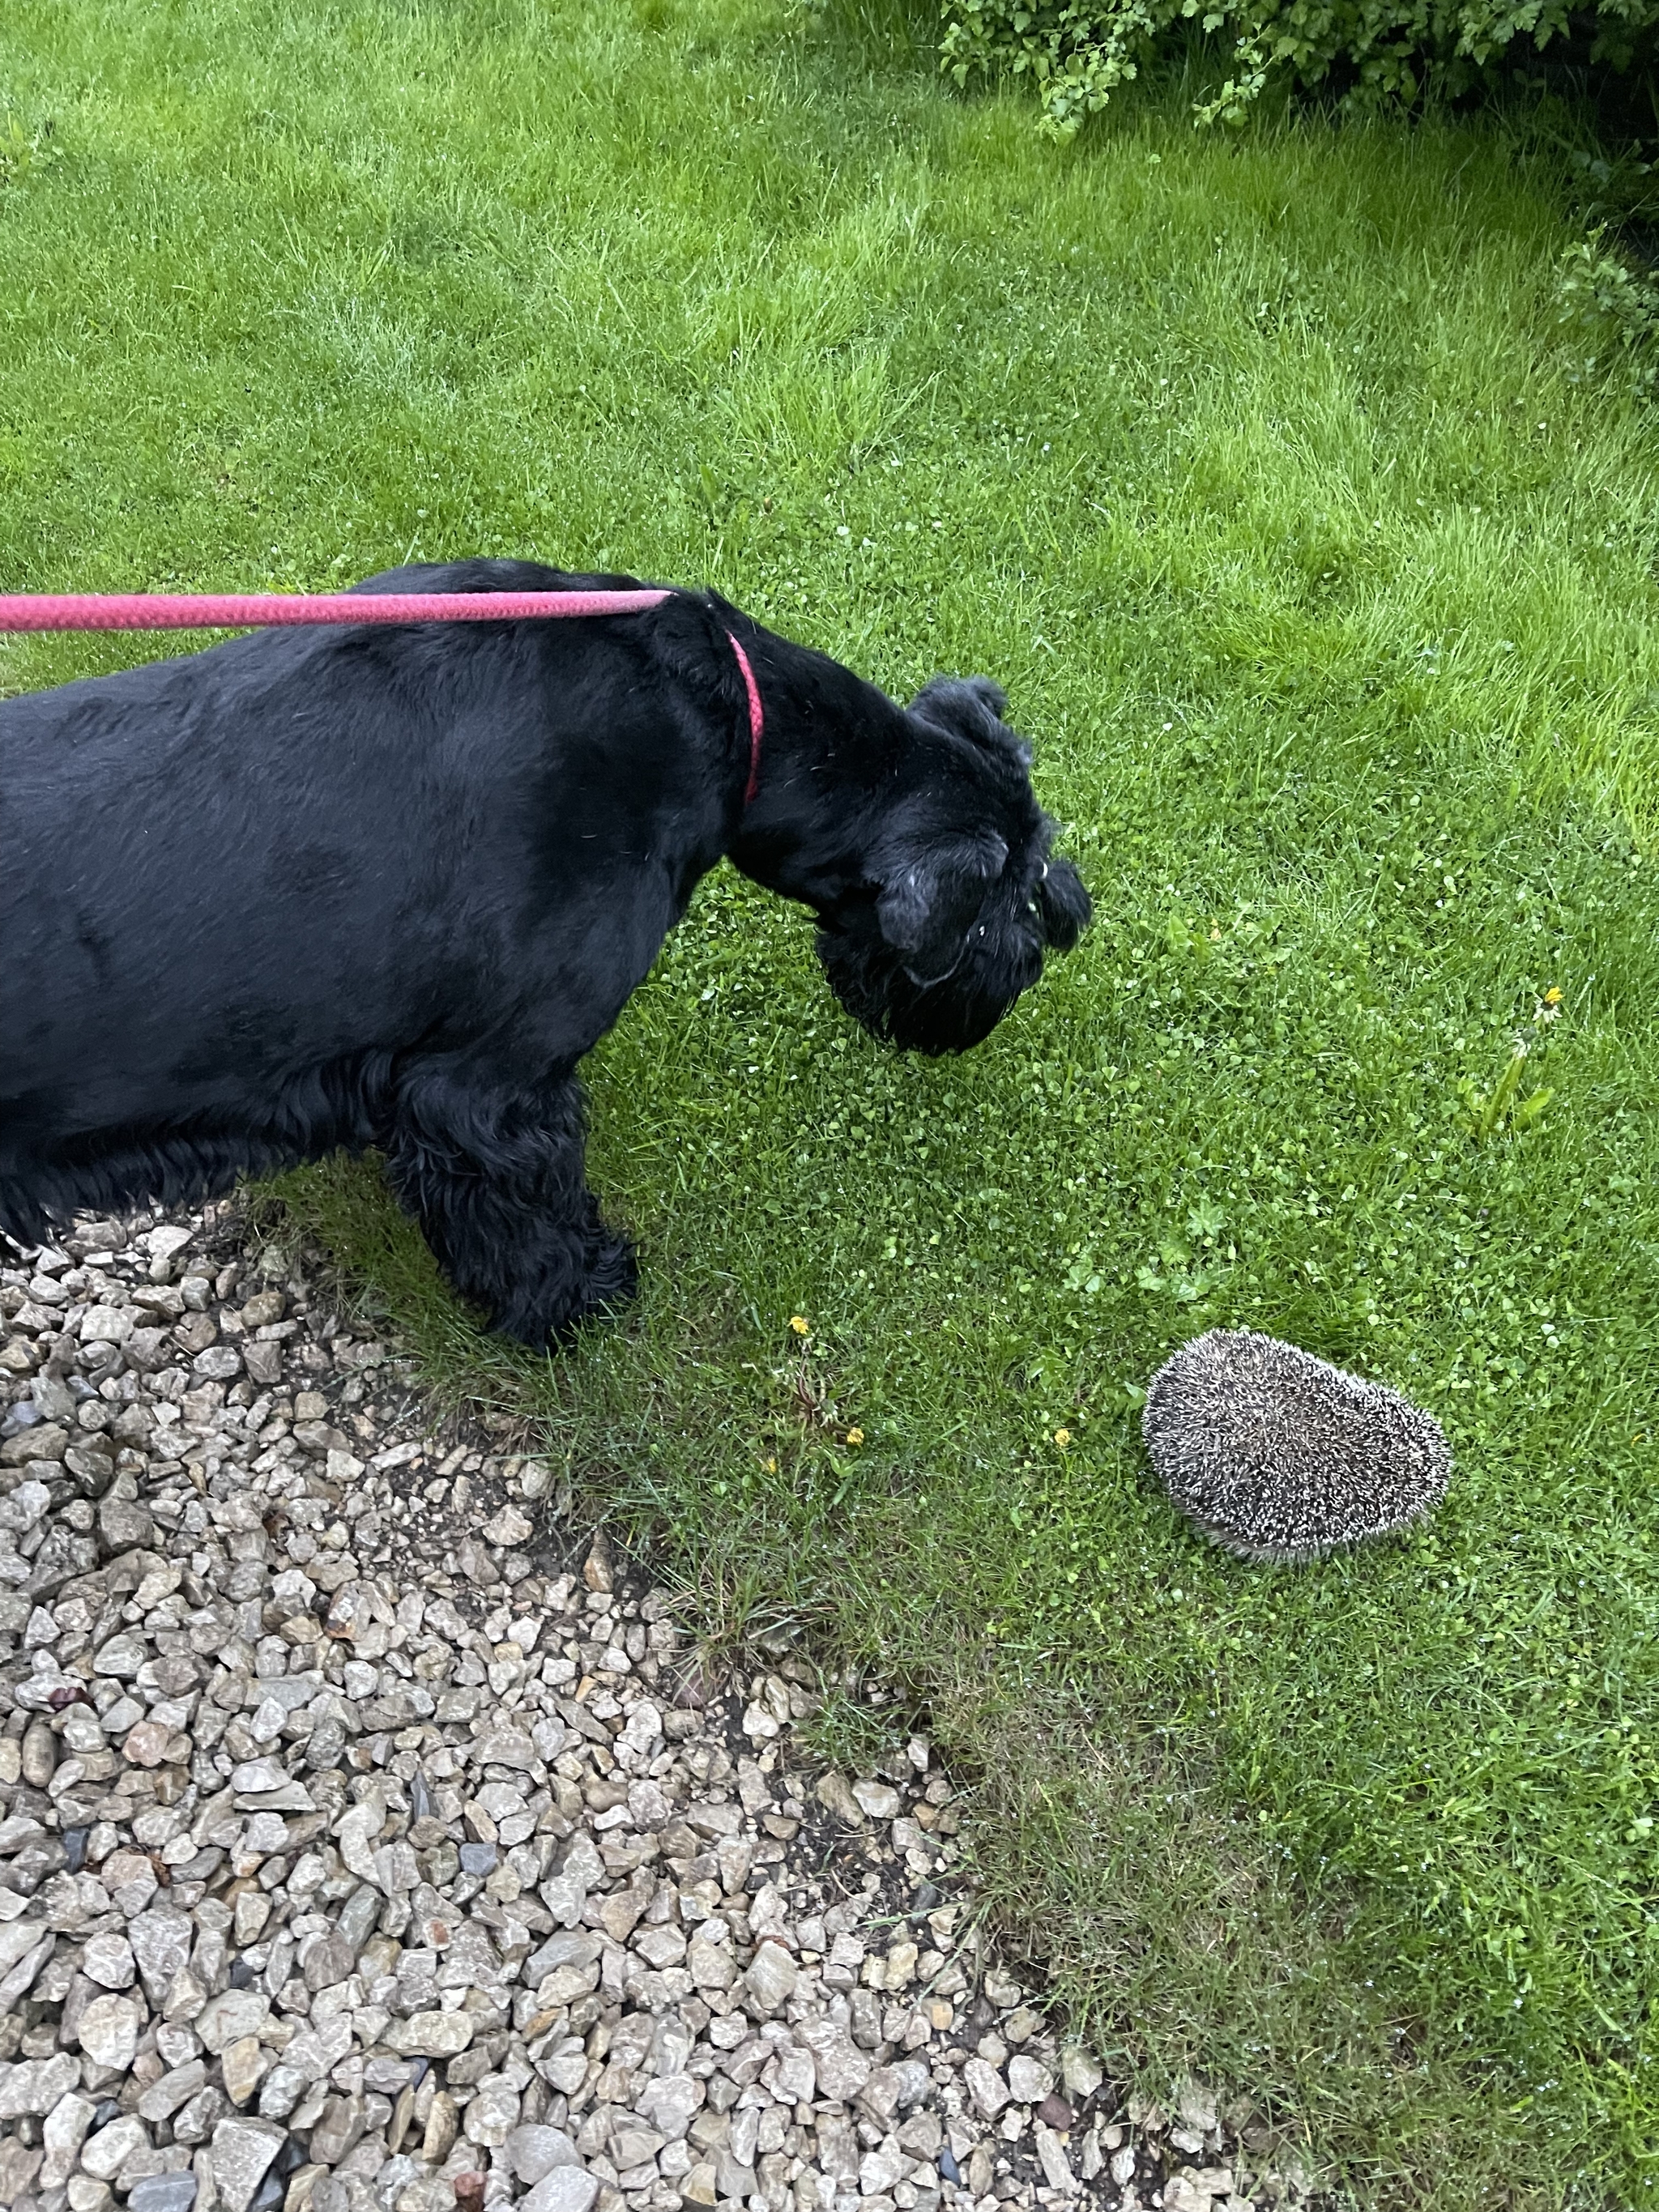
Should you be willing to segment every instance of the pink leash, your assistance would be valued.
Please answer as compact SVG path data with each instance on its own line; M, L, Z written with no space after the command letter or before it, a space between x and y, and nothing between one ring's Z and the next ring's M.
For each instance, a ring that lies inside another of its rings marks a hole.
M665 589L607 591L501 592L382 594L155 594L0 595L0 632L229 628L600 617L650 611L672 596ZM751 759L744 803L750 804L757 793L763 722L763 702L749 658L737 637L726 633L744 683L749 710Z

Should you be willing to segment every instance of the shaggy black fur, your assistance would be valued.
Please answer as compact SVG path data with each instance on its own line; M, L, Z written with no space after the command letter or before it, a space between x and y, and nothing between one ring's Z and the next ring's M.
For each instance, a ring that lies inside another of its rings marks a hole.
M1000 720L1003 695L987 681L934 681L906 709L826 657L773 635L713 596L678 593L650 613L586 620L264 631L201 652L0 704L0 1231L29 1243L76 1211L194 1200L248 1172L375 1145L453 1285L511 1334L540 1345L634 1288L633 1253L602 1221L585 1181L580 1058L614 1022L702 876L720 857L818 915L818 950L836 995L874 1034L930 1054L974 1045L1040 973L1045 948L1074 944L1090 903L1030 792L1025 750ZM627 587L634 580L483 560L381 574L360 591ZM759 793L746 810L747 699L726 631L744 641L765 704Z

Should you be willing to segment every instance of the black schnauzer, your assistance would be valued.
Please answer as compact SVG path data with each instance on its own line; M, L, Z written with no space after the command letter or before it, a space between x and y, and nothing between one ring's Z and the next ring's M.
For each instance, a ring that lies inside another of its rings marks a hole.
M1031 793L1027 750L1000 719L1004 696L990 681L934 679L904 708L830 659L771 634L714 595L675 592L651 612L587 618L264 630L206 650L0 703L0 1232L33 1243L76 1211L192 1200L272 1167L375 1146L448 1278L498 1328L538 1346L634 1289L632 1249L604 1224L585 1181L580 1059L615 1021L702 877L724 854L753 879L816 910L818 952L836 995L870 1032L933 1054L975 1045L1089 919L1089 897ZM360 591L634 589L632 579L570 575L526 562L477 561L384 574ZM752 777L749 671L764 720Z

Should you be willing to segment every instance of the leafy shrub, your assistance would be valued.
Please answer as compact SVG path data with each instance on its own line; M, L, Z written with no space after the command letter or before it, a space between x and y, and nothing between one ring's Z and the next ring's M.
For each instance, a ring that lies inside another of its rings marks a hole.
M1334 84L1348 108L1415 100L1429 82L1452 96L1472 88L1492 62L1514 52L1535 53L1572 35L1593 66L1626 69L1654 48L1659 0L1594 0L1589 9L1571 8L1565 0L944 0L943 66L962 85L976 75L1009 74L1030 80L1042 98L1042 129L1056 138L1069 137L1146 59L1191 28L1232 40L1231 70L1217 94L1199 109L1201 119L1240 123L1270 79L1281 76L1304 88Z
M1567 249L1559 263L1556 279L1557 320L1591 349L1577 361L1572 372L1573 381L1584 381L1622 356L1629 358L1640 388L1650 397L1659 384L1659 371L1651 357L1659 328L1659 282L1635 270L1607 248L1604 230L1599 229Z

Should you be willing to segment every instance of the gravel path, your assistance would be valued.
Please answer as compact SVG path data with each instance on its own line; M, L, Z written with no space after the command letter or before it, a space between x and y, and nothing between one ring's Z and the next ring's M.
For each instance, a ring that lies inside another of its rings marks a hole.
M0 1280L0 2204L25 2212L452 2212L515 2202L530 2212L664 2212L680 2204L811 2212L1068 2204L1225 2212L1296 2194L1293 2176L1256 2179L1247 2107L1241 2144L1196 2087L1171 2116L1122 2100L979 1946L957 1861L958 1805L925 1739L864 1777L813 1771L793 1741L818 1677L800 1661L726 1684L703 1680L668 1595L615 1573L604 1539L573 1545L547 1506L548 1469L484 1432L433 1426L392 1349L341 1321L317 1266L250 1247L232 1207L162 1221L94 1221Z

